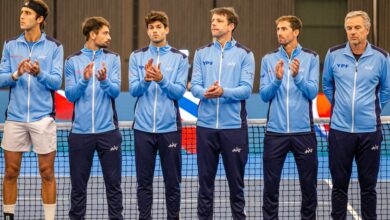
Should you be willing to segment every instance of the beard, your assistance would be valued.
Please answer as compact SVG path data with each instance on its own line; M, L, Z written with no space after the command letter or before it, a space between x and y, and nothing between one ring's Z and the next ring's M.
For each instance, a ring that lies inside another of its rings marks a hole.
M97 44L95 45L100 48L105 48L109 47L110 43L111 42L105 42L107 43Z
M289 45L292 41L293 40L281 39L283 40L278 40L279 44L279 45L284 46L285 46Z
M227 32L223 32L219 31L215 33L211 32L213 33L211 33L213 38L219 39L220 38L227 34Z

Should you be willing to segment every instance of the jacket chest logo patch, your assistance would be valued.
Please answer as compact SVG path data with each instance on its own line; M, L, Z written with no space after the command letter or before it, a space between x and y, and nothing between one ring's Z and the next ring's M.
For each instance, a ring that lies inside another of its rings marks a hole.
M47 56L43 55L41 55L37 57L38 58L36 59L45 60Z
M25 58L21 55L11 55L10 58L13 59L22 59Z
M369 71L373 70L373 66L365 66L364 68L365 70L369 70Z
M208 65L212 65L214 63L211 61L203 61L203 65L206 65L204 66Z
M234 62L229 62L228 61L227 66L232 66L233 67L237 64Z
M347 64L336 64L338 68L348 68L349 65Z

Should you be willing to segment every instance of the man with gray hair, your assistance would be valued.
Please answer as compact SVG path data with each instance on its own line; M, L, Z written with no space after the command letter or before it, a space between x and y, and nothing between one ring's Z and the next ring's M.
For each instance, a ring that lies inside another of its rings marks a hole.
M346 213L348 198L348 187L351 175L353 159L355 157L358 170L358 178L361 190L361 213L363 219L377 219L376 210L376 186L379 169L381 143L382 139L380 114L381 110L390 98L390 79L389 75L390 67L389 53L371 44L367 40L370 28L370 19L366 12L360 11L352 11L347 14L345 20L345 26L348 42L344 44L330 48L325 59L323 74L323 91L332 105L331 122L329 136L329 162L333 185L332 194L332 210L331 215L333 219L346 219Z

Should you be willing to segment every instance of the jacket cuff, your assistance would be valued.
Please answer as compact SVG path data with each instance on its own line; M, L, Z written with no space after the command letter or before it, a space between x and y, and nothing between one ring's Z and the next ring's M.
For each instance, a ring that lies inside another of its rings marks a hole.
M202 100L205 100L206 99L204 95L204 94L207 90L206 88L202 88L197 90L192 90L195 88L191 88L191 93L196 97Z
M302 74L298 74L297 76L293 78L293 79L295 83L296 84L300 84L302 82L303 78Z
M152 82L148 82L143 79L139 82L141 82L141 86L144 88L148 88L151 83Z
M11 73L7 79L6 80L6 85L11 85L11 86L16 84L16 82L20 77L18 79L14 80L13 78L13 74L17 73L16 72L16 71L12 73Z
M278 87L282 84L282 80L276 79L272 82L273 85Z
M79 84L83 87L87 87L89 82L89 80L84 80L86 79L82 78L79 80Z
M101 81L100 80L100 85L103 87L105 87L109 85L109 81L107 77L106 79L105 79Z
M38 77L36 77L39 82L45 81L45 80L47 76L47 74L41 71L37 76Z
M164 76L161 81L157 83L159 84L161 88L164 88L168 86L168 81Z
M227 98L231 97L233 92L231 88L224 88L223 91L223 93L221 97L223 97Z

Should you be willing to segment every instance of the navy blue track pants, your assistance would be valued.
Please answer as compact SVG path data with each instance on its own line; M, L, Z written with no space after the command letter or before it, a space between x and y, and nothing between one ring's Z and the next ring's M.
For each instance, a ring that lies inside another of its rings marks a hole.
M358 177L361 193L361 210L362 218L365 220L377 219L376 208L377 199L376 192L376 186L380 162L380 152L382 137L381 130L375 132L365 133L348 133L331 129L329 133L329 164L332 177L332 182L333 186L332 191L332 210L331 215L333 219L340 220L346 219L347 206L348 200L348 189L352 170L353 158L356 161L358 173Z
M301 219L316 219L317 197L317 178L318 168L317 145L315 134L299 134L289 135L267 132L264 139L264 152L263 161L264 181L263 204L263 220L273 220L278 219L279 188L282 170L287 155L290 150L293 154L297 165L302 195L301 214Z
M71 192L71 207L69 213L70 220L78 220L85 219L86 208L87 186L93 161L93 156L96 150L97 151L102 169L106 191L109 219L114 220L122 220L123 218L122 214L123 210L121 184L122 156L121 148L122 138L120 131L118 129L97 134L80 134L70 133L68 138L69 148L69 156L71 180L72 189Z
M196 131L197 145L197 155L199 179L198 210L198 218L201 220L209 220L213 219L214 184L218 166L220 153L222 156L223 162L228 182L230 194L230 201L232 216L234 220L246 219L244 189L244 174L248 156L248 132L247 128L239 129L211 129L198 126Z
M180 193L181 175L181 131L162 133L150 133L134 130L135 148L137 184L137 194L139 214L139 219L146 220L152 219L151 213L153 198L153 181L156 156L158 151L160 157L164 180L165 188L165 194L167 213L167 219L179 219L180 209L180 201L181 197Z

